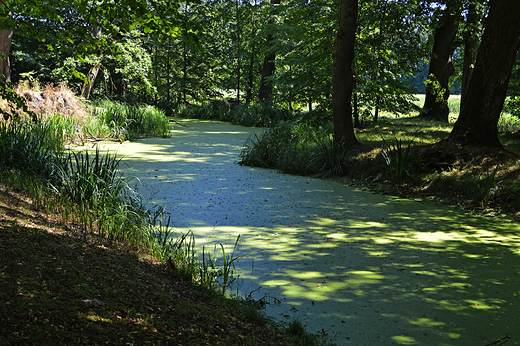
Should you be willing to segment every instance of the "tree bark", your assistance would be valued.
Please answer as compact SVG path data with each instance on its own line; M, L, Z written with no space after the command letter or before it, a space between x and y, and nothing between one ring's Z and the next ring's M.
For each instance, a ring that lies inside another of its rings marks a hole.
M333 56L333 67L332 86L333 90L332 101L332 106L335 142L343 146L355 144L359 143L355 136L352 120L352 108L351 104L352 94L355 84L352 67L352 63L354 59L354 48L357 25L358 5L358 0L342 0L341 4L339 26L336 39Z
M435 30L433 46L428 75L428 79L433 83L440 85L441 90L434 89L430 86L426 86L426 91L425 102L422 110L420 116L426 118L447 122L449 113L448 100L450 94L448 85L449 79L454 72L452 60L452 56L454 49L454 44L460 16L460 6L458 1L449 2L442 19L442 24ZM439 98L438 92L442 93Z
M9 83L11 81L10 66L10 62L9 58L11 45L13 34L13 30L5 29L7 30L0 30L0 74L4 76ZM12 12L8 12L8 17L2 19L1 22L6 22L12 16ZM1 1L1 5L8 7L8 2ZM5 23L2 24L6 25Z
M88 100L96 79L101 66L101 64L97 63L99 64L92 65L86 77L88 79L84 83L82 89L81 96L86 100ZM101 26L95 26L92 33L95 38L99 38L101 35ZM98 47L92 54L99 54L101 51Z
M85 100L89 100L90 94L96 79L101 66L100 64L97 64L92 66L86 76L87 80L83 85L81 95Z
M469 83L474 66L478 49L479 37L479 31L478 27L479 23L479 17L477 11L477 1L475 0L469 4L466 22L466 27L463 35L464 49L463 71L461 85L461 95L464 95Z
M237 98L237 104L240 104L240 88L241 70L240 66L241 62L241 45L240 28L239 7L239 2L240 1L236 0L236 17L237 25L236 23L237 37L237 95L236 100Z
M271 104L273 100L273 89L272 82L268 79L275 73L275 52L266 54L264 60L262 70L261 84L259 90L258 99L260 103L264 103ZM270 47L274 38L272 34L268 34L267 39L266 45ZM279 5L281 1L279 0L271 0L271 5ZM271 25L275 20L270 20Z
M464 96L461 101L460 115L450 135L449 139L464 145L477 145L491 147L502 148L498 135L498 122L505 98L512 69L520 43L520 5L517 1L499 0L491 0L489 13L485 23L485 27L474 68L470 81Z

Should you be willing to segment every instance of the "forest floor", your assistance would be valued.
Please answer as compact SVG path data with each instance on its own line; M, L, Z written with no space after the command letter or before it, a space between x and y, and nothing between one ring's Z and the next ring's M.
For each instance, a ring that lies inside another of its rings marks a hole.
M132 345L298 345L307 343L292 336L284 328L274 326L257 314L257 308L247 303L225 299L192 283L179 280L166 265L155 262L127 244L90 235L74 224L63 222L60 217L43 213L27 198L19 192L0 185L0 345L81 345L85 344Z
M431 200L459 207L465 212L493 217L500 217L516 221L520 220L520 133L504 133L499 136L505 149L498 149L459 145L447 140L451 128L436 129L434 138L425 138L424 133L431 133L431 129L424 129L422 120L415 118L406 118L392 122L391 126L384 125L358 130L366 138L379 136L378 140L361 141L361 145L354 148L349 153L351 158L346 176L337 179L349 185L354 185L373 192L382 193L420 200ZM381 139L384 135L387 140L387 150L391 149L395 150L396 145L392 138L405 138L399 156L404 154L407 148L406 143L412 142L402 182L397 184L391 180L390 169L381 154Z

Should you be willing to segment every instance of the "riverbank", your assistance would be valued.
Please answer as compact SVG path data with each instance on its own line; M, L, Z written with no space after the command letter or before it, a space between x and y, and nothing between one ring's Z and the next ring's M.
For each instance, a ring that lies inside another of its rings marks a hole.
M23 194L0 185L0 324L0 345L86 345L100 344L119 345L173 345L301 345L310 342L307 337L296 337L280 326L275 326L251 304L239 300L225 300L220 296L176 277L168 266L153 261L140 250L124 242L112 241L85 233L80 226L65 222L57 215L43 213ZM302 333L302 329L293 326L292 334Z

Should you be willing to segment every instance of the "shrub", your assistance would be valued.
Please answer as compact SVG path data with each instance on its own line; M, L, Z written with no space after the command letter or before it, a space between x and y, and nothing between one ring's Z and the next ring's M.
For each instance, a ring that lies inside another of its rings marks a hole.
M409 156L411 145L411 141L408 145L406 149L403 149L402 140L395 138L395 141L393 145L388 146L383 138L383 142L385 147L381 152L382 156L384 157L385 161L389 168L392 182L396 184L400 184L408 173L407 169L409 162Z
M122 103L106 100L102 100L96 102L91 105L91 111L94 116L99 122L98 127L106 127L110 131L109 136L123 141L136 139L143 136L160 137L167 137L169 134L169 123L164 113L155 107L147 105L133 106Z

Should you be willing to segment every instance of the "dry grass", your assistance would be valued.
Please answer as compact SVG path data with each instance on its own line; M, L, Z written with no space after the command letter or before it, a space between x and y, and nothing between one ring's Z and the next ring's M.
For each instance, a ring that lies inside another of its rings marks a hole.
M57 114L62 114L80 120L87 118L87 111L85 106L81 100L79 99L67 85L62 83L57 86L50 84L46 85L41 91L39 87L28 88L27 83L21 82L16 88L17 93L23 97L26 100L30 110L43 117L46 117Z

